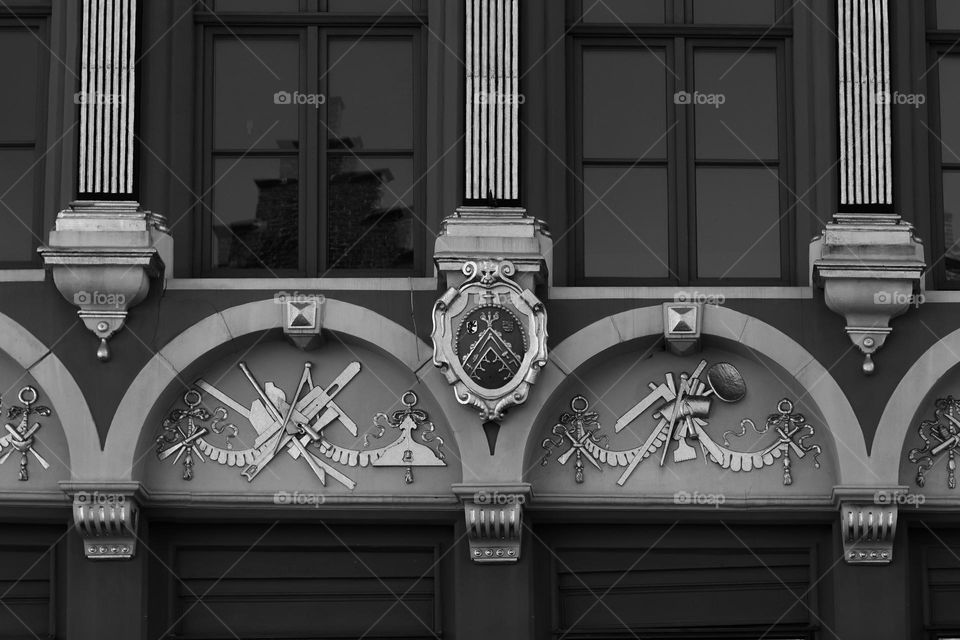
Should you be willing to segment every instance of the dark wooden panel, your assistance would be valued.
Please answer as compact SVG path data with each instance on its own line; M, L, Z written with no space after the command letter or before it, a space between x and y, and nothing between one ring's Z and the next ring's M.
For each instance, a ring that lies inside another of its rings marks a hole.
M6 639L23 638L56 638L55 609L55 598L56 552L59 530L43 527L4 525L4 534L0 539L0 629L0 638Z
M441 547L434 543L439 537L401 527L369 529L335 533L301 527L278 527L263 538L223 533L222 524L195 529L187 536L174 535L168 550L170 577L169 628L162 637L175 638L436 638L442 634L439 596Z

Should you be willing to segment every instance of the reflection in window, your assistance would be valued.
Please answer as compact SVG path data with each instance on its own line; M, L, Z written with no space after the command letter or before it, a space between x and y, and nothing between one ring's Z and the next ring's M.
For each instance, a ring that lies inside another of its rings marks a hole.
M663 23L665 18L665 0L583 0L583 21L590 23Z
M0 221L3 231L0 235L0 261L7 263L33 263L35 259L35 248L39 242L36 226L38 219L36 196L41 166L37 156L38 120L37 115L41 76L41 45L37 34L17 20L0 22L0 60L7 61L0 66L0 84L4 91L4 99L0 101Z
M247 158L218 158L215 163L214 209L215 213L213 227L214 265L227 268L297 269L299 264L299 194L298 163L295 157L281 158Z
M314 26L293 25L258 33L242 28L233 33L212 33L209 44L212 55L209 104L211 157L207 172L211 197L208 264L215 269L300 272L312 275L365 270L412 270L415 266L418 189L415 180L416 59L413 32L390 27L389 35L361 32L348 36L346 31ZM314 60L305 57L311 31L323 45ZM377 2L355 3L353 10L376 9Z

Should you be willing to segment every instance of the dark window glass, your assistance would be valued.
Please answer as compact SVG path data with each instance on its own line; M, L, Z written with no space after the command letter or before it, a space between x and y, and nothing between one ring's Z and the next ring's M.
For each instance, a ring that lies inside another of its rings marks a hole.
M0 108L0 142L23 141L34 141L37 104L39 50L40 44L35 33L22 28L12 29L0 28L0 60L7 61L0 65L0 83L5 95Z
M375 149L382 150L413 149L413 68L412 43L408 40L367 39L334 39L329 44L329 70L327 76L329 97L327 131L332 149L338 145L354 150Z
M617 277L662 278L669 276L669 256L667 182L666 168L591 167L584 170L584 217L585 277Z
M377 13L398 12L404 13L421 11L420 0L328 0L328 11L333 12L373 12Z
M217 39L214 44L214 83L213 90L214 120L214 144L217 149L246 150L252 148L263 149L283 147L299 138L299 108L295 103L299 86L299 48L297 39L236 38L231 36Z
M252 12L256 13L277 12L295 12L300 10L300 0L215 0L213 3L209 2L217 11L230 12Z
M939 80L941 121L940 126L941 153L943 162L948 163L960 163L960 106L960 56L948 55L942 58L939 63Z
M345 155L332 155L329 161L329 197L327 231L330 269L413 269L415 220L413 214L413 165L411 159Z
M584 156L588 158L638 158L642 155L653 158L666 158L666 69L662 54L644 49L628 49L618 50L597 49L585 51L583 57L583 140Z
M943 206L946 274L949 280L960 280L960 170L954 169L943 171Z
M778 155L778 97L776 73L776 54L771 51L754 51L742 50L697 50L695 54L695 68L694 85L696 92L691 99L696 101L696 141L697 157L701 159L775 159Z
M937 27L940 29L960 29L960 3L956 0L937 0Z
M0 81L4 94L0 102L0 225L0 263L36 263L35 249L41 240L37 237L38 206L36 196L42 165L37 153L37 140L42 122L38 119L39 99L43 78L41 72L41 54L44 46L37 31L18 20L0 21L0 60L7 61L0 65Z
M702 278L735 278L739 277L774 278L780 276L780 224L779 181L776 173L765 167L734 168L699 167L697 171L697 225L698 275Z
M776 18L775 0L694 0L694 22L704 24L773 24Z
M220 268L297 269L299 264L299 171L296 156L280 158L218 158L214 164L214 181L213 248L214 264Z
M36 216L34 191L35 187L34 168L36 154L34 148L22 149L0 148L0 224L3 231L0 235L0 260L7 262L30 262L34 260L34 248L39 242L35 236L34 221Z
M583 22L606 23L663 23L665 18L664 0L583 0Z

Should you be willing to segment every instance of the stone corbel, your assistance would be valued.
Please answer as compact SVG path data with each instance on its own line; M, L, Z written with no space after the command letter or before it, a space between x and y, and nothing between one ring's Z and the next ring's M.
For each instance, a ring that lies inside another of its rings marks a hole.
M856 488L834 487L834 500L839 509L844 558L848 564L889 564L892 560L900 496L906 494L907 487L898 486L889 488Z
M453 489L463 503L471 558L476 563L487 564L516 562L520 559L521 547L523 507L531 496L530 485L524 483L508 485L474 485L462 484L454 485Z
M46 268L52 269L54 282L63 297L78 308L78 314L87 328L101 340L96 357L105 362L111 358L107 342L123 325L130 309L144 300L149 292L150 280L172 267L172 239L168 234L163 217L141 209L136 202L84 201L72 203L69 208L58 214L55 228L50 234L49 245L39 249Z
M546 223L529 215L521 208L497 207L462 207L442 222L440 232L435 245L434 258L441 279L440 287L458 288L464 281L463 266L468 262L477 262L485 259L508 260L517 268L513 278L521 288L534 291L538 285L547 284L551 274L552 242Z
M846 333L864 355L863 372L868 375L876 371L872 356L884 343L892 329L889 325L891 319L906 312L911 304L919 304L923 287L923 273L926 266L922 242L914 235L913 226L894 214L838 213L811 245L812 280L815 285L823 288L825 302L830 309L846 319Z
M84 554L90 560L104 560L131 559L136 553L139 519L139 505L141 489L140 483L96 484L61 482L60 487L73 501L73 522L83 541Z

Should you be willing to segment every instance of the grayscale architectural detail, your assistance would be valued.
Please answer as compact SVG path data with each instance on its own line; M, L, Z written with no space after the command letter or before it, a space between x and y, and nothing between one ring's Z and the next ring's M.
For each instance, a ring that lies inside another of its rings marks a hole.
M138 482L114 485L100 485L65 482L60 485L72 499L74 524L81 537L86 558L96 560L127 560L134 557L137 547L137 538L140 516L139 501L140 487Z
M607 436L602 434L597 412L588 412L589 404L583 396L575 396L570 405L573 413L564 412L548 437L540 443L545 452L540 464L547 465L554 450L562 451L557 458L557 463L564 464L575 455L575 481L583 484L583 459L602 472L604 464L613 468L626 467L616 484L623 486L641 463L662 448L659 465L663 467L672 442L676 442L673 455L674 463L697 459L697 451L690 443L698 444L705 460L735 472L748 472L764 469L781 460L784 486L793 485L792 456L801 459L813 453L814 467L820 469L821 446L806 442L815 435L815 430L802 414L794 412L794 403L786 398L779 401L776 412L769 415L760 427L750 418L741 419L739 431L725 431L721 444L706 432L714 397L726 403L738 403L746 394L746 386L738 370L730 363L717 363L706 369L707 362L702 360L693 374L681 373L678 386L672 373L666 373L664 384L648 384L651 392L620 418L614 426L617 434L647 410L654 408L652 416L658 422L642 445L628 450L609 449ZM729 437L743 437L748 427L760 435L771 433L777 439L758 451L742 452L729 448Z
M683 356L697 352L700 348L701 327L704 309L702 304L696 303L671 302L663 304L664 324L664 339L667 350L676 355Z
M934 418L921 421L916 434L923 443L921 447L913 448L908 453L909 462L917 465L916 484L920 487L926 486L926 474L946 456L945 473L947 487L952 490L957 487L956 472L957 464L956 460L957 452L960 447L960 402L951 395L946 398L940 398L935 401Z
M466 199L470 201L515 202L519 197L518 137L519 109L524 97L519 93L518 55L518 0L466 0Z
M477 485L455 484L452 489L464 503L466 530L470 548L470 556L473 562L480 564L516 563L520 559L523 525L523 509L530 495L530 488L529 484L507 485Z
M839 119L840 133L841 205L893 205L890 85L889 14L888 0L838 0Z
M80 91L75 102L80 104L79 143L79 194L95 197L111 196L130 198L134 192L134 126L136 79L135 75L137 8L137 0L83 0L83 33L81 51Z
M12 458L18 462L18 481L29 481L29 464L31 457L45 470L51 466L36 449L36 441L35 437L42 425L38 422L31 422L34 417L44 417L52 415L49 407L35 404L39 397L36 389L30 386L25 386L19 392L17 397L21 404L9 407L7 411L7 417L16 420L16 424L5 423L6 434L0 435L0 465ZM21 454L13 458L14 452Z
M440 369L449 384L453 385L457 401L462 404L475 406L483 420L500 420L507 408L524 402L547 360L547 318L544 306L530 290L522 289L511 279L517 269L510 261L465 262L462 271L467 279L460 287L450 289L435 303L433 314L434 365Z
M324 296L317 294L289 294L285 292L278 292L274 297L278 304L283 315L283 325L284 333L288 340L302 350L309 350L319 347L322 343L322 305L324 301Z
M836 487L833 494L839 506L845 561L850 564L889 564L893 558L893 547L896 533L898 510L898 498L907 492L905 487L894 487L887 489L877 489L867 492L859 488Z
M873 355L884 343L892 328L888 325L891 319L906 312L911 305L916 305L923 290L923 275L926 266L922 242L916 236L912 225L893 214L868 214L838 213L823 232L811 245L811 259L814 283L824 289L824 300L830 309L846 319L846 333L864 355L862 371L869 376L876 370Z

